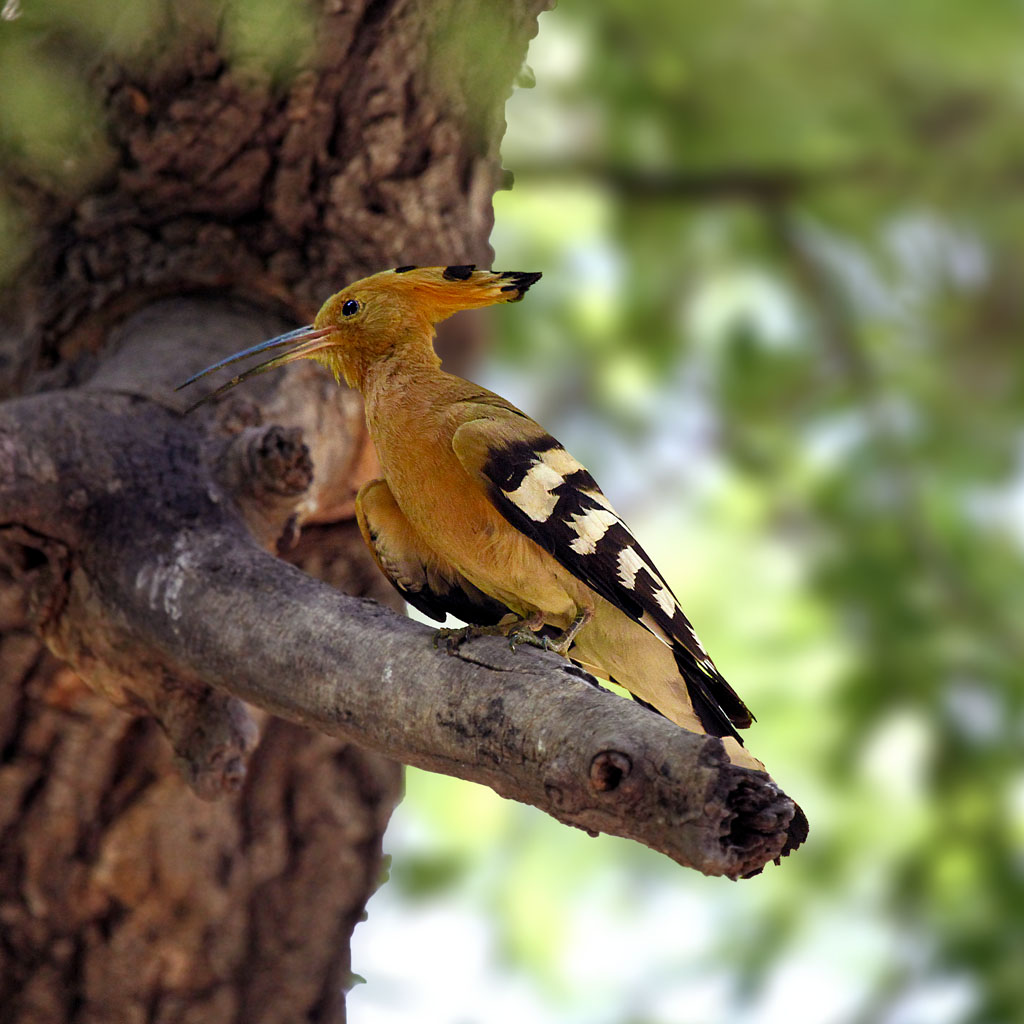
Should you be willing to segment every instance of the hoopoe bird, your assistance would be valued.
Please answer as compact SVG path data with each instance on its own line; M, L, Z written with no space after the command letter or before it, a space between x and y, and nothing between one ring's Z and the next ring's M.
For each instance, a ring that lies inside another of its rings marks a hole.
M486 631L508 635L512 644L534 644L559 652L590 672L623 686L637 701L688 730L720 736L733 763L763 771L763 765L745 750L737 730L751 725L752 713L715 667L665 579L602 492L589 472L536 422L500 396L442 370L432 345L435 325L460 310L521 300L540 273L478 271L472 264L441 267L402 266L353 283L327 300L312 324L242 351L192 376L181 388L227 365L252 356L279 353L228 381L197 404L210 400L252 376L299 359L314 358L363 394L367 424L384 476L362 486L355 502L359 529L382 572L408 603L441 623L449 613L470 624L465 630L439 630L452 646Z

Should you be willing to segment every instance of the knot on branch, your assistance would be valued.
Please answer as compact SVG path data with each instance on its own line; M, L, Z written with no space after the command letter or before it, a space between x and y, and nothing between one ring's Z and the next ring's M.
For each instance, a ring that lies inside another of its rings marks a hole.
M565 755L554 758L549 765L544 784L545 797L558 811L568 816L582 816L581 820L575 823L589 831L593 831L583 819L591 813L607 813L614 808L622 809L634 806L638 800L642 800L646 783L643 771L636 771L634 766L643 756L635 745L632 755L621 748L631 745L621 737L616 738L614 747L609 745L608 738L596 738L590 750L598 745L598 752L590 756L583 747L577 756Z
M264 547L271 548L283 541L286 548L294 539L295 521L299 504L313 482L314 467L308 446L304 443L302 428L270 424L245 428L228 442L217 461L215 470L218 480L233 496L247 524Z
M258 731L252 716L241 701L206 686L177 685L165 679L164 685L154 693L153 712L174 748L176 766L184 779L200 798L210 800L237 792L244 782L248 757L257 742Z
M590 779L593 789L598 792L608 792L616 790L619 786L630 774L632 770L632 759L627 755L615 750L605 750L596 755L593 759L590 766Z
M313 481L313 465L308 448L303 442L302 430L296 427L288 428L274 425L244 435L245 450L244 455L249 473L248 478L251 487L254 491L291 497L304 493Z
M71 559L67 545L22 526L11 526L0 529L0 564L18 586L24 597L18 619L23 617L40 631L44 630L59 616L68 598L68 580Z

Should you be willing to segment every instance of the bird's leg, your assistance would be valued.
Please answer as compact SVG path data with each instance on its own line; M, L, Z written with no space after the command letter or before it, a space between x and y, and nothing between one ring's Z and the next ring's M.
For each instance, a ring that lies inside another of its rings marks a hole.
M449 654L454 654L462 644L469 640L479 636L496 635L503 636L518 635L521 631L533 638L533 630L539 629L543 624L543 617L538 613L524 618L514 618L509 621L488 626L472 625L455 628L440 627L435 633L434 642L435 649L443 641Z
M594 611L593 607L584 607L578 611L572 623L562 633L555 637L537 636L534 630L540 626L532 626L529 620L524 620L518 629L509 634L510 645L514 651L516 646L523 644L534 646L565 656L578 633L593 617ZM525 625L526 629L520 628Z

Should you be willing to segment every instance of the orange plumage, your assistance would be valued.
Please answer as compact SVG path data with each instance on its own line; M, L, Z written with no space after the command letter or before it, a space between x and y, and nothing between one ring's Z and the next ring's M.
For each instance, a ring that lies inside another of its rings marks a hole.
M538 424L499 396L442 370L433 349L434 325L459 310L520 300L540 274L482 272L469 265L389 270L353 283L326 301L313 324L220 362L185 383L244 357L280 350L276 356L225 383L211 398L253 375L299 358L314 358L363 394L369 430L384 476L363 486L356 501L359 526L381 569L409 602L440 621L448 611L486 631L503 631L516 643L530 642L554 649L601 677L614 679L642 702L689 730L720 735L733 762L764 770L743 747L736 729L749 726L753 717L710 660L670 588L587 471Z

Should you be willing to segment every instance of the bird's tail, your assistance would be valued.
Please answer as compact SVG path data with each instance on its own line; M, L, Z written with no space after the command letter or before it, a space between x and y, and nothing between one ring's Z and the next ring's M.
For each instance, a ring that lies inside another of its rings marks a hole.
M698 666L687 664L680 645L670 646L607 603L600 602L589 627L579 634L569 656L583 667L601 677L610 679L627 690L641 703L689 731L717 735L722 739L729 758L735 764L761 771L765 770L763 764L746 750L735 729L751 724L751 715L741 700L720 676L713 680Z

